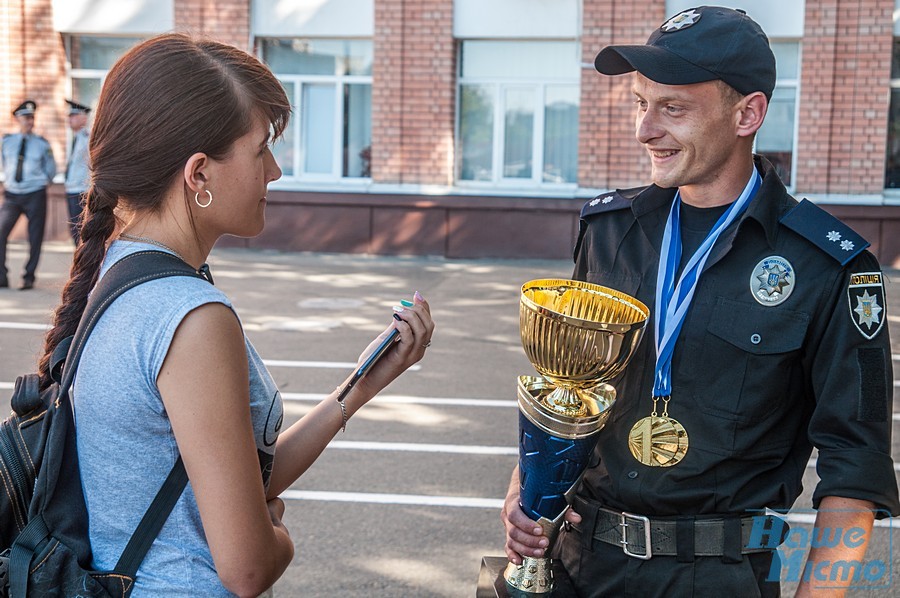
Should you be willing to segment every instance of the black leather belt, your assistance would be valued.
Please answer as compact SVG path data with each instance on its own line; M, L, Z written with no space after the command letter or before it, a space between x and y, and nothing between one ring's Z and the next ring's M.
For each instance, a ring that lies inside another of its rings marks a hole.
M678 556L680 560L692 560L694 556L718 556L740 560L742 554L766 552L773 550L777 547L776 543L769 544L769 530L780 531L779 543L789 529L787 523L773 515L746 516L739 518L712 518L708 519L688 517L661 519L635 514L610 510L576 496L572 506L583 519L581 526L573 526L584 534L585 530L594 529L589 538L619 547L629 556L646 560L656 556ZM761 529L765 530L763 537L767 542L760 546L757 537L754 546L750 546L751 535L754 525L759 526L756 530L758 537Z

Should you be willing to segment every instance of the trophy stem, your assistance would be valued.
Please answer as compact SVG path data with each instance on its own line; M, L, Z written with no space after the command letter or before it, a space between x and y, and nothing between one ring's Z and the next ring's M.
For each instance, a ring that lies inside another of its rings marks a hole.
M540 594L549 594L554 589L551 559L546 557L537 558L529 557L523 557L523 563L519 565L509 563L503 575L510 589L517 591L510 596L520 596Z
M543 398L544 405L556 413L570 417L582 417L586 416L588 412L585 404L581 397L578 389L558 387Z

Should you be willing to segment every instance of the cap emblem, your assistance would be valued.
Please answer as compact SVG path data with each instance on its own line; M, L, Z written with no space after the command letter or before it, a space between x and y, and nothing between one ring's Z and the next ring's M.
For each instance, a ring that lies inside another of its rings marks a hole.
M679 31L693 25L700 20L701 14L692 9L681 13L672 18L662 25L661 29L665 32Z

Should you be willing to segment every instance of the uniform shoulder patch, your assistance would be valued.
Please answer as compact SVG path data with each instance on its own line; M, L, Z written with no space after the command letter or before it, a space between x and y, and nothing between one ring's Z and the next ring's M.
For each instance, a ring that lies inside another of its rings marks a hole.
M805 198L795 207L779 220L783 225L804 237L844 266L868 247L871 244L841 221Z
M644 187L633 189L612 191L598 196L585 203L581 212L581 218L601 213L630 208L632 200Z
M870 272L854 272L850 275L848 287L848 301L851 319L855 327L865 338L870 340L875 337L882 328L886 317L885 309L886 305L882 273L878 271Z

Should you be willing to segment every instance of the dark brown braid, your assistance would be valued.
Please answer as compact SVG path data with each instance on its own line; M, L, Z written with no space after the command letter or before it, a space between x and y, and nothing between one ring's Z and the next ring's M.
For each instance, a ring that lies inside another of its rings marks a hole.
M63 289L61 303L54 313L54 324L45 337L45 352L39 362L39 370L42 389L50 384L49 370L52 351L64 338L74 334L87 303L88 294L95 284L106 249L106 242L115 229L116 223L114 212L117 202L116 197L104 194L95 186L90 189L87 196L80 236L81 240L75 251L69 279Z

